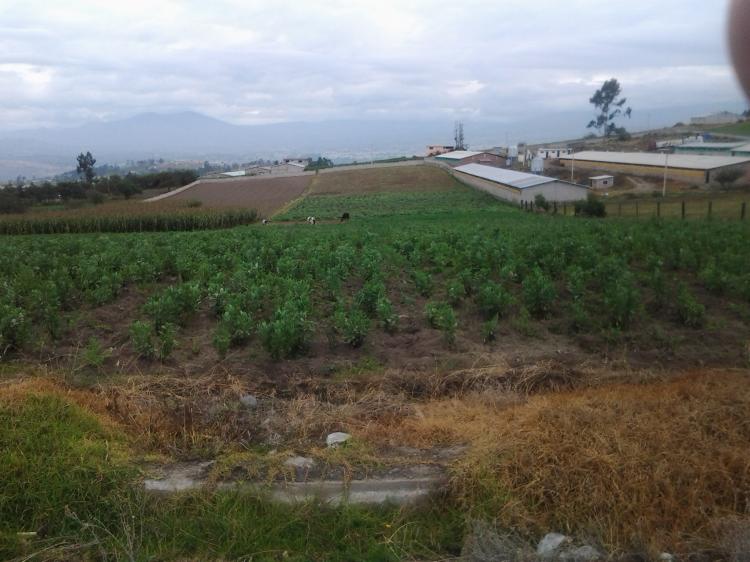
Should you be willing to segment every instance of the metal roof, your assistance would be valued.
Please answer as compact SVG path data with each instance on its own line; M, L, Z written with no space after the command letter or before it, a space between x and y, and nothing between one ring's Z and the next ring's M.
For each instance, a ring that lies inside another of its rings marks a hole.
M598 176L593 176L588 179L593 180L607 179L614 178L614 176L610 175L600 175Z
M560 160L577 160L616 164L663 167L667 164L669 168L678 168L698 170L707 170L746 163L750 163L750 158L729 156L707 155L678 154L646 153L607 152L599 151L585 151L566 156L561 156Z
M505 185L521 189L558 181L557 179L553 178L520 172L512 170L493 167L479 164L472 163L453 168L457 171Z
M237 171L224 172L220 175L231 177L236 177L243 176L246 174L245 170L241 170Z
M733 155L736 152L750 153L750 144L744 144L734 148L732 151Z
M452 159L459 160L482 154L482 152L476 151L467 151L454 151L438 155L436 158L443 159Z
M711 149L719 150L726 150L734 148L741 146L746 143L742 142L729 142L725 143L721 142L697 142L685 143L680 145L676 147L677 149L690 148L713 150Z

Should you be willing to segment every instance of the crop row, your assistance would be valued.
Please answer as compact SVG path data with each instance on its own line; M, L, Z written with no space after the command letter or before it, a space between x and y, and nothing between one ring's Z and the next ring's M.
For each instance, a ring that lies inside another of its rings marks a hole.
M7 238L0 251L0 354L26 345L40 329L55 338L64 333L68 311L114 301L127 285L161 286L133 316L130 331L133 347L144 357L165 357L171 352L182 328L206 304L215 318L214 345L220 354L256 338L275 359L305 354L316 331L356 347L363 344L374 327L390 333L399 329L399 313L421 301L424 323L442 331L449 346L462 329L460 318L476 318L486 342L495 337L499 321L510 317L522 328L544 318L561 318L572 332L629 331L663 316L687 327L703 327L707 313L703 292L745 308L750 301L750 251L748 227L740 224L659 222L637 224L517 215L521 218L500 224L485 216L455 223L418 223L395 219L357 229L335 225L315 227L254 227L214 232Z

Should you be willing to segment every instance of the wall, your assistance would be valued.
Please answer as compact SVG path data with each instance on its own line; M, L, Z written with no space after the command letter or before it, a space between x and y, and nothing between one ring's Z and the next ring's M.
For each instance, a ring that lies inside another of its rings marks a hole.
M437 158L436 160L441 163L454 167L460 166L471 163L474 163L499 167L504 167L506 162L506 158L497 155L486 153L481 153L470 157L459 160L450 160Z
M556 201L560 202L581 200L587 197L588 189L563 182L553 182L529 188L520 189L500 184L474 176L453 170L452 174L460 181L474 188L484 191L497 198L517 203L524 202L533 202L536 195L541 194L550 202Z
M635 175L656 177L661 178L664 174L664 166L645 166L629 164L606 163L580 160L576 159L574 163L575 169L586 169L597 170L610 173L617 172ZM706 183L706 173L702 170L691 170L668 167L667 174L667 178L698 184ZM571 163L571 159L564 159L559 162L564 166L569 168Z

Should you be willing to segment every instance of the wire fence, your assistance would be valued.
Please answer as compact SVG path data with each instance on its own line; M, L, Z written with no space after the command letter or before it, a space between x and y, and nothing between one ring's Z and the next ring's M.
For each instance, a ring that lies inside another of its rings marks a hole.
M605 202L606 213L607 217L653 218L709 219L716 218L734 220L748 220L748 206L746 201L732 198L718 198L714 199L657 200L651 201L646 200L611 202ZM575 205L571 203L555 203L550 203L549 213L570 216L575 215ZM536 206L531 202L522 202L521 207L528 211L534 211Z

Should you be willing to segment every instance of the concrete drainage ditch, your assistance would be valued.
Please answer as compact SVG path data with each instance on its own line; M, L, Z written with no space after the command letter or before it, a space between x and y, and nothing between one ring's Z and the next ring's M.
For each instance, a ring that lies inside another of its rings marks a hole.
M423 465L401 466L376 473L366 478L349 480L317 478L308 480L299 478L292 481L259 482L239 480L226 480L211 483L218 490L245 490L265 495L274 501L282 503L292 503L316 500L336 505L343 504L381 504L386 502L401 505L413 503L439 489L445 482L445 470L441 465ZM153 476L144 480L144 487L147 492L158 494L168 494L199 490L207 485L213 461L202 462L178 463L167 466L157 467L152 470Z

